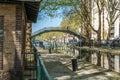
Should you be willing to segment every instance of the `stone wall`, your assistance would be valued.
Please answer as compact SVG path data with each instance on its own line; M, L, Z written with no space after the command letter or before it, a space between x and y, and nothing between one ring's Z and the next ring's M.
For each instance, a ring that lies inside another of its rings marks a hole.
M93 53L90 55L92 55L91 59L92 59L91 63L97 65L98 60L100 61L101 62L100 65L101 67L112 70L112 71L119 72L120 74L120 64L119 59L120 61L120 55L113 55L109 53L105 54L106 53L99 53L101 54L101 58L100 56L99 60L97 56L98 56L98 53ZM94 55L96 56L93 56Z
M80 56L82 58L87 58L85 60L91 63L92 64L103 67L103 68L107 69L120 73L120 55L118 54L104 53L102 51L98 51L84 50L79 51L78 49L78 54L74 56L77 56L75 57ZM79 55L80 54L82 55ZM89 57L86 57L87 56Z
M26 32L25 45L25 53L29 53L32 52L31 45L32 47L31 40L31 29L32 31L31 26L31 22L27 22L26 27Z

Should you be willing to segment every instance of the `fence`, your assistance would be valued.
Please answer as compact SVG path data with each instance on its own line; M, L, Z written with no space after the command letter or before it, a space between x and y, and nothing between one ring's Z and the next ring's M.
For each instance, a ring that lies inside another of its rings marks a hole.
M76 49L78 50L78 56L82 57L80 58L87 57L85 58L86 60L87 61L91 63L102 67L116 72L120 73L120 54L103 53L105 52L97 50L95 51L94 49L93 51L91 50L81 50L80 52L80 49ZM79 55L80 54L82 55Z
M49 75L42 60L41 57L40 55L39 57L39 53L35 52L31 53L26 53L24 56L24 69L27 70L27 74L25 74L31 76L28 78L32 79L43 80L51 80Z
M36 55L37 61L37 80L51 80L49 75L42 60L41 57L42 56Z

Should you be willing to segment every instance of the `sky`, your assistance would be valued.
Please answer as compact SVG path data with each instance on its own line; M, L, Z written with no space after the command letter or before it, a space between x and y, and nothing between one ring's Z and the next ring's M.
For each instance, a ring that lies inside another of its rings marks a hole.
M44 17L46 18L39 19L38 18L36 23L32 23L32 32L34 32L40 29L47 27L59 27L62 20L62 17L51 18L49 17ZM38 17L40 16L39 14Z
M61 22L62 22L62 20L64 16L66 13L64 12L68 12L72 9L69 7L64 7L60 8L53 13L53 14L58 15L53 18L52 16L52 18L46 15L44 10L38 13L38 18L36 23L32 23L32 33L38 30L42 29L46 27L59 27Z

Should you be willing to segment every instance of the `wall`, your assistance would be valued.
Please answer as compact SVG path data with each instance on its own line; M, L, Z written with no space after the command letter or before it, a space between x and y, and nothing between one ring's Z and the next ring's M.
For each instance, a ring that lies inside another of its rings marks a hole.
M3 64L4 68L5 69L12 68L14 63L13 60L14 62L14 57L13 57L15 53L15 49L14 42L13 38L14 38L13 34L15 34L15 29L16 23L15 25L16 21L16 5L10 4L0 4L0 16L4 16L4 46L3 44L4 48L3 50L4 58L3 62L4 60L4 66Z
M0 3L0 16L3 16L4 18L4 33L3 48L3 70L13 72L11 73L15 73L12 75L16 75L13 77L17 78L14 80L23 80L19 77L17 76L22 76L22 74L20 73L18 73L22 71L22 59L23 43L24 39L23 34L25 23L25 18L21 16L25 15L23 14L24 12L24 10L21 3L20 4L10 3L11 4L7 3Z
M85 50L81 51L82 58L86 57L88 55L90 56L88 58L90 59L88 61L92 64L99 66L103 68L107 69L120 73L120 55L114 55L110 53L104 53L100 51L96 51L86 50L88 51ZM80 52L79 50L78 52Z
M31 30L32 32L31 26L31 22L27 22L26 25L26 32L25 45L25 53L30 53L32 51L31 46L32 46L31 43Z

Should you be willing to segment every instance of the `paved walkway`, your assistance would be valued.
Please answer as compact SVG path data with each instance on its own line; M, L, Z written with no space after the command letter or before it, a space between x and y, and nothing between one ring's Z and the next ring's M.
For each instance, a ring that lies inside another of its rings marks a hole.
M120 80L120 75L115 72L109 71L111 70L104 69L100 67L98 67L94 65L90 64L86 62L80 61L78 61L78 71L74 72L73 73L71 66L72 68L71 63L71 57L67 55L63 54L56 54L54 53L50 54L49 55L47 51L42 51L42 54L41 55L47 69L52 79L53 80Z

